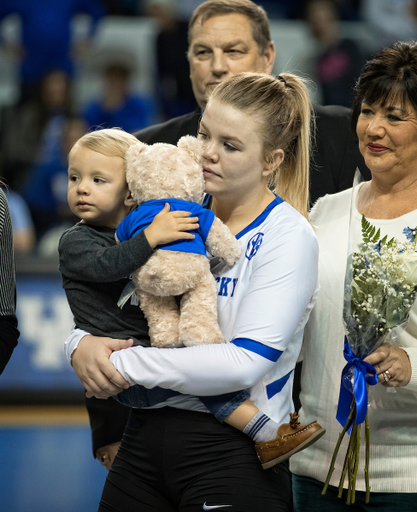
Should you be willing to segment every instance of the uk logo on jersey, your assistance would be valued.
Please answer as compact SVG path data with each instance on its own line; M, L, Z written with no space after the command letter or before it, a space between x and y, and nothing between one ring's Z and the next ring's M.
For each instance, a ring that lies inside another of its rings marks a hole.
M255 256L259 249L262 243L264 235L264 234L260 232L256 234L249 240L247 247L245 255L248 260L252 259Z

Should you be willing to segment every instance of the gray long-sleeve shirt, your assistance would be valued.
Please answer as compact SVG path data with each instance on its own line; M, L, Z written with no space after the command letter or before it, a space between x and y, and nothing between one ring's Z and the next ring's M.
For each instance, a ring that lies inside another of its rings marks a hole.
M147 322L139 306L128 302L121 309L117 306L117 302L133 271L145 264L153 252L147 241L143 231L128 241L117 244L114 236L115 230L110 228L89 225L81 222L63 233L59 243L59 268L62 275L63 284L76 326L95 335L124 339L133 338L145 346L150 346Z

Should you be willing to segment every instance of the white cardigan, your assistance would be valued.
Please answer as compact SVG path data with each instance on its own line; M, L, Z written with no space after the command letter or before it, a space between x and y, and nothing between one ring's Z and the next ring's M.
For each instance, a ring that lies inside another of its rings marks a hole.
M341 372L346 363L343 356L344 332L342 317L344 279L348 249L348 238L352 189L340 193L323 197L316 204L311 213L311 220L315 227L320 249L319 264L319 279L321 287L317 303L306 326L303 350L303 364L300 420L304 424L316 419L327 431L324 437L307 449L289 459L291 471L298 475L310 477L320 481L325 481L333 452L342 428L335 418L339 393ZM417 311L412 311L408 327L397 342L408 354L412 368L412 376L409 384L390 394L380 383L369 388L370 456L370 478L371 492L417 493ZM369 219L374 226L381 228L381 238L385 235L404 241L403 228L417 226L417 210L398 218L387 220ZM349 435L345 435L330 484L338 487ZM361 216L354 205L352 214L356 244L361 238ZM360 492L365 490L363 448L361 455L356 487Z

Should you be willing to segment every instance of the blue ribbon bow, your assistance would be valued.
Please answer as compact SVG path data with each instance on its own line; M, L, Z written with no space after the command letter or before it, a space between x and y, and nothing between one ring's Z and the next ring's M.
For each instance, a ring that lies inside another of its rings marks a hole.
M356 419L355 424L358 425L364 422L367 414L368 400L367 384L374 385L378 383L377 373L374 367L355 356L351 349L345 335L344 350L344 356L347 362L342 372L341 382L338 406L336 417L340 424L344 427L348 419L352 402L354 399L356 402ZM350 368L354 367L353 392L344 385L344 379L348 377ZM349 434L351 430L351 423L348 429Z

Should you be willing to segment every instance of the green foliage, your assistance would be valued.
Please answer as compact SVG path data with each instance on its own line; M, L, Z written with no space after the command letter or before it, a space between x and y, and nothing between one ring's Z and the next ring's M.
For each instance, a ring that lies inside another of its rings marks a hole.
M387 243L387 235L380 240L380 229L376 230L375 226L374 226L366 219L364 215L362 215L361 223L363 243L372 243L374 244L379 243L379 245L385 246L388 248L392 247L395 241L395 238L391 238Z
M362 215L361 225L362 231L362 236L364 243L377 243L380 239L380 229L376 230L376 228L366 219L364 215Z

